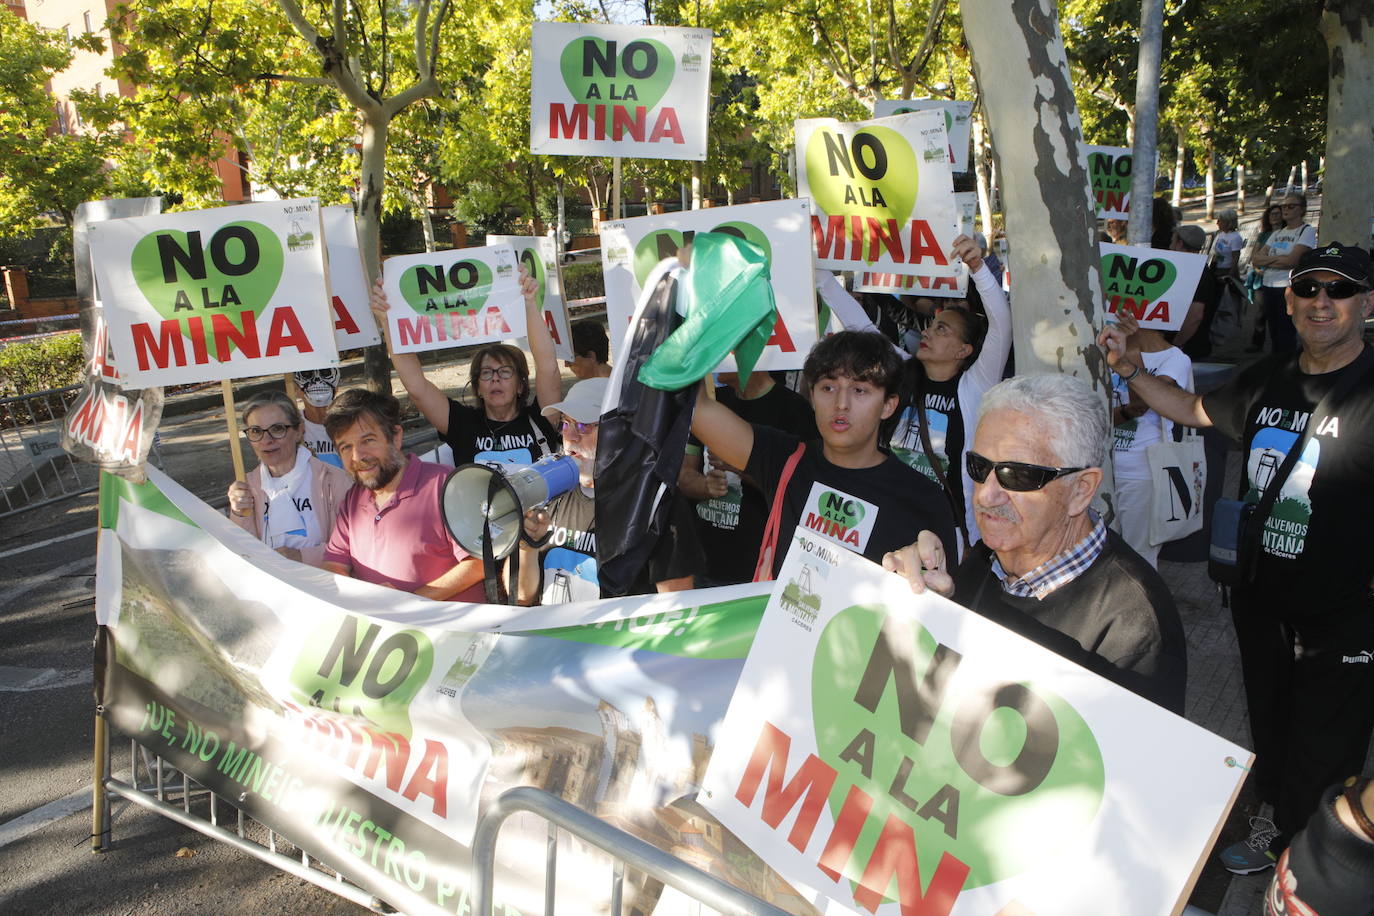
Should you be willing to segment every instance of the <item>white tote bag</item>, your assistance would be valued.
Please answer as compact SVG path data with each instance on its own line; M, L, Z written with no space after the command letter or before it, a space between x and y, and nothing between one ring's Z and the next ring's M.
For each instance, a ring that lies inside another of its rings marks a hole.
M1165 421L1161 418L1161 440L1147 447L1147 462L1150 469L1152 486L1149 540L1152 546L1182 538L1200 530L1203 523L1203 502L1207 473L1204 444L1200 434L1178 425L1174 429L1182 431L1181 441L1175 441L1168 433Z

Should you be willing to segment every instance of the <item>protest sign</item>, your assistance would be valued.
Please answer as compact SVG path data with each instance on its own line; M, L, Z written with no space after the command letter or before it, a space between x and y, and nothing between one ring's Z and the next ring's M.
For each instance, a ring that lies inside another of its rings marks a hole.
M952 276L935 276L916 274L893 274L862 272L856 278L854 286L855 291L913 295L937 298L963 298L967 296L968 270L960 261L955 263L956 273ZM959 219L959 234L973 236L977 212L977 194L973 192L956 192L954 196Z
M384 287L390 306L388 317L392 352L409 353L492 342L526 335L524 300L520 292L515 255L509 244L389 257L383 264Z
M1149 916L1178 911L1239 789L1253 755L1084 668L931 592L915 596L905 580L799 526L740 677L703 783L703 806L820 907L829 899L855 912L951 914L1034 913L1061 916ZM854 514L846 506L821 504L815 513Z
M571 342L567 309L562 293L561 276L558 265L556 246L552 238L500 235L487 235L487 244L511 246L519 263L523 265L537 283L536 302L554 345L557 359L571 361L574 357Z
M312 198L104 221L89 225L89 244L117 365L127 387L192 383L288 372L337 364L318 203Z
M1126 219L1129 215L1132 178L1132 150L1127 148L1088 145L1084 147L1093 198L1095 202L1098 218L1111 218Z
M796 121L796 155L799 196L811 198L813 235L818 267L834 270L844 269L951 276L957 271L947 256L958 230L943 115L937 111L922 111L871 121L847 123L824 118Z
M619 345L649 272L663 259L676 256L678 249L697 232L727 232L757 244L769 258L771 282L779 318L755 369L799 369L817 338L809 207L806 200L781 200L718 208L684 211L603 223L600 228L609 335L613 348ZM734 371L733 356L720 365L719 371Z
M951 166L954 173L968 172L971 129L971 119L974 101L927 99L903 100L880 99L875 101L873 108L874 117L879 118L916 111L936 109L944 113L949 145Z
M321 212L327 256L336 345L339 351L379 344L381 339L369 306L369 288L358 243L356 223L351 206L325 206Z
M1137 319L1142 327L1166 331L1177 330L1182 324L1192 302L1208 258L1203 254L1100 243L1101 272L1107 314L1113 315L1120 309L1126 309Z
M767 586L751 585L530 609L435 602L288 562L153 468L144 485L103 477L96 603L103 677L96 686L104 713L117 728L309 854L406 913L468 913L472 824L502 791L520 784L542 788L706 871L794 912L807 909L788 885L692 801L764 604ZM497 910L506 914L543 912L544 857L520 853L532 842L543 850L547 827L518 817L505 825L498 848ZM555 890L563 912L607 912L610 864L606 855L575 844L561 849ZM662 913L693 912L653 884L626 886L626 909Z
M712 42L712 32L704 29L581 23L535 22L533 26L531 78L531 152L535 154L701 160L706 158Z

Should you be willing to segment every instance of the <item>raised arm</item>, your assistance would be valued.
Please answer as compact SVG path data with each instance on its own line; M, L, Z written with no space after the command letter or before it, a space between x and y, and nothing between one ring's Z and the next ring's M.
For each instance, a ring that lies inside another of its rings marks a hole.
M718 455L724 462L739 468L746 467L754 445L753 427L727 407L708 397L703 389L698 396L692 422L692 432L714 455Z
M527 326L527 341L533 361L533 384L538 406L542 409L559 403L562 399L561 375L555 353L553 341L536 301L537 283L522 263L520 267L520 286L524 298Z
M1138 399L1165 418L1189 427L1204 428L1214 425L1204 409L1201 396L1180 388L1172 379L1162 379L1144 371L1140 364L1131 361L1127 351L1126 332L1114 325L1107 325L1100 334L1097 342L1104 352L1108 365L1128 384L1133 402Z
M970 271L970 276L983 302L988 324L987 332L979 356L965 372L983 391L1000 381L1012 345L1012 318L1007 298L999 282L986 265L976 241L967 236L959 236L951 255L961 258Z
M446 394L430 381L426 377L417 355L413 353L395 353L392 349L392 339L387 314L390 307L383 286L383 279L379 276L371 290L370 307L384 333L389 355L394 368L412 402L441 437L447 435L449 414L449 400Z

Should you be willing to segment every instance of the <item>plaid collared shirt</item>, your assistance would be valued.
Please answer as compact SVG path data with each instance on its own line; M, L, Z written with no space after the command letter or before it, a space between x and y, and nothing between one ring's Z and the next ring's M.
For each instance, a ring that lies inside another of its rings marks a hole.
M1100 555L1105 545L1107 527L1096 513L1088 509L1094 525L1089 534L1066 551L1060 554L1021 577L1011 576L1005 572L995 554L992 561L992 569L1006 593L1020 597L1033 597L1041 601L1057 589L1069 583L1083 573Z

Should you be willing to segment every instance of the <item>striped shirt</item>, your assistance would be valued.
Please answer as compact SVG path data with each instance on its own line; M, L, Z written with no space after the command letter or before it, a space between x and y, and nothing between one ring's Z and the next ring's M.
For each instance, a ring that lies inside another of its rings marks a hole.
M1088 509L1089 515L1094 524L1089 534L1066 551L1054 557L1022 576L1018 577L1005 572L995 554L992 561L992 570L1006 593L1019 597L1032 597L1042 600L1059 588L1069 583L1086 571L1099 557L1105 545L1106 537L1106 526L1094 510Z

